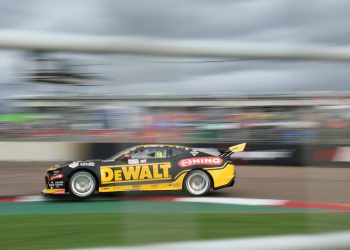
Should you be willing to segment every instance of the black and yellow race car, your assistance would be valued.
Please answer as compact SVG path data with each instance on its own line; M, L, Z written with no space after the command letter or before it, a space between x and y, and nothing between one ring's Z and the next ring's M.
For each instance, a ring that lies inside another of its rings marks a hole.
M218 153L208 152L199 149L175 145L142 145L133 147L125 150L105 160L93 160L69 162L50 168L45 176L46 186L42 191L43 194L52 194L52 195L69 193L75 197L84 198L96 193L127 191L141 190L145 191L152 190L183 190L188 193L195 196L205 195L211 188L216 189L232 186L235 180L235 167L230 157L233 153L243 151L246 144L242 143L231 147Z

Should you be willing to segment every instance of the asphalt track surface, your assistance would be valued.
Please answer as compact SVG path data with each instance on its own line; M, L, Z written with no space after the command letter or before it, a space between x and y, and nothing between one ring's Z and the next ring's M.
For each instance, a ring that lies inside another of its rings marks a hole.
M236 184L232 187L211 192L208 196L219 197L242 197L246 198L279 199L301 201L324 202L329 202L350 204L350 168L318 167L255 166L237 166L238 175ZM0 196L34 195L39 194L44 185L44 176L48 167L56 164L56 162L0 162ZM109 194L113 196L156 196L173 195L175 196L184 195L180 192L144 192L142 193L121 193Z

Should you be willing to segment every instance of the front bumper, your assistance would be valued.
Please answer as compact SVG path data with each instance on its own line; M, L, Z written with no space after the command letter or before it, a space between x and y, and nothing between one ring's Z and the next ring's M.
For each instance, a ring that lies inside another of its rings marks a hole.
M45 188L42 190L41 191L42 194L47 195L61 195L66 193L65 186L64 176L63 173L59 172L54 173L54 172L51 171L57 171L57 169L53 169L48 171L46 176L45 177Z
M41 189L41 193L45 195L62 195L66 194L66 193L65 189L46 188L42 190Z

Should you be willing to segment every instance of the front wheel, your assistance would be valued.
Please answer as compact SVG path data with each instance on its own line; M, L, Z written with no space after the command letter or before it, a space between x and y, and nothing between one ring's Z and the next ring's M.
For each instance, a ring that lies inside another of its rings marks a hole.
M71 177L69 181L69 188L72 195L79 198L85 198L91 195L92 195L96 188L96 181L94 177L91 173L84 171L80 171L75 173L71 176Z
M194 196L199 196L207 194L209 192L211 185L211 180L207 174L203 171L199 170L196 170L192 171L188 174L187 175L185 179L183 189L188 193Z

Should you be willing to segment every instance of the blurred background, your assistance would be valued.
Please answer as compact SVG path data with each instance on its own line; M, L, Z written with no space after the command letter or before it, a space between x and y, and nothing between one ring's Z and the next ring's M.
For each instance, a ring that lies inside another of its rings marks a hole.
M177 142L229 142L236 141L290 143L347 143L349 134L349 79L348 63L298 60L256 60L208 58L139 56L135 55L75 53L26 50L2 50L0 66L2 70L1 89L0 131L2 140L48 141ZM189 1L177 2L155 1L146 6L138 1L123 2L113 1L86 1L82 9L80 1L44 4L40 1L28 1L24 4L2 2L1 30L12 30L30 32L47 32L59 34L108 35L186 40L193 39L204 41L218 40L228 42L255 43L262 46L275 43L315 45L327 48L347 45L350 39L346 33L348 1L306 1L260 1L222 1L218 3Z
M81 36L81 43L90 42L83 37L104 36L130 37L141 42L145 39L183 41L217 42L247 44L255 44L257 49L267 47L272 50L279 44L290 46L299 45L328 50L348 47L350 42L350 2L345 0L293 0L179 1L137 0L128 1L96 0L54 1L34 0L20 1L0 1L0 167L0 196L37 195L44 184L43 178L47 167L58 162L86 158L105 158L131 145L150 143L171 143L202 147L220 147L247 142L247 151L236 155L236 163L241 165L241 180L233 190L221 192L217 196L300 200L312 202L332 202L349 204L350 120L350 60L273 59L234 57L209 57L144 55L132 53L104 53L38 49L18 47L15 42L22 39L20 35L2 45L7 34L23 34L40 39L40 34L54 34L60 37ZM303 223L309 230L294 233L318 232L320 226L329 229L342 223L338 218L326 222L308 211ZM194 239L207 239L211 236L200 237L198 217L186 220L187 229ZM129 228L129 234L125 234L123 244L134 244L127 215L122 228ZM46 248L46 244L36 245L31 240L44 237L38 233L35 237L28 236L29 247ZM76 242L67 240L63 247L86 247L82 240ZM7 235L3 239L10 248L11 237ZM261 235L251 228L252 236ZM170 236L166 241L180 240ZM5 221L12 218L0 216ZM288 223L289 219L284 218L282 222Z

